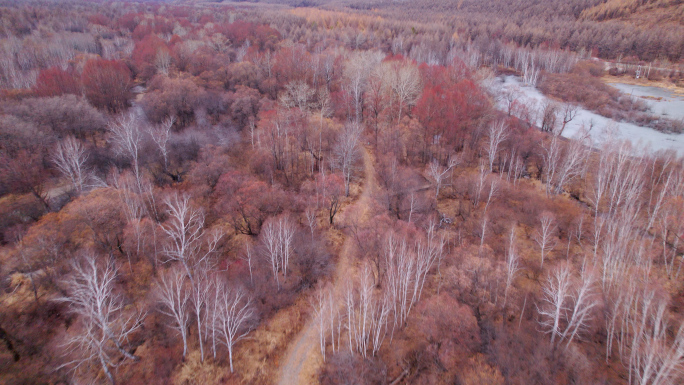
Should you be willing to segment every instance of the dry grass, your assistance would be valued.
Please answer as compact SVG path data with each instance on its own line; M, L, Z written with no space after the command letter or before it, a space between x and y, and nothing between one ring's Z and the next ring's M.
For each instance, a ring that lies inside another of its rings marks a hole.
M285 352L288 345L303 326L302 320L308 316L308 301L304 298L300 297L295 304L278 312L275 316L260 325L249 337L237 347L238 353L235 357L235 365L236 371L242 375L242 383L249 384L272 384L276 378Z
M224 377L227 371L210 360L204 360L206 361L201 363L199 351L194 351L188 355L185 363L181 367L178 373L173 378L173 385L219 385L224 383Z

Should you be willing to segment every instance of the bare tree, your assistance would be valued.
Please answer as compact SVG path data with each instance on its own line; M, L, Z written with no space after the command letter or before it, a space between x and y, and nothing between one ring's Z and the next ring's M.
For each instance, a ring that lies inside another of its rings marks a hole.
M585 267L582 268L580 279L577 281L573 279L571 269L567 263L563 263L549 277L543 288L542 307L538 309L540 316L540 325L545 332L552 335L551 343L554 344L557 337L559 343L566 340L566 347L589 328L594 318L593 311L599 304L598 298L594 294L595 279L592 271Z
M499 190L499 183L498 179L492 178L490 178L490 187L489 192L487 196L487 200L483 211L483 215L486 216L487 210L494 197L498 194Z
M282 105L289 109L292 108L299 108L303 113L307 114L313 105L313 100L315 93L315 89L312 89L305 81L294 81L285 85L284 91L280 96L279 100Z
M187 337L190 318L190 313L188 308L188 304L190 297L190 293L185 284L186 273L177 268L171 268L168 272L161 274L158 283L159 288L158 293L159 301L162 306L161 313L171 318L172 322L170 326L180 334L183 342L183 352L182 356L184 360L187 353Z
M140 167L140 151L142 146L143 134L141 127L142 123L139 114L133 111L120 115L117 119L110 123L108 127L110 135L110 139L119 155L126 156L132 164L134 174L140 191L141 189L142 179Z
M316 294L314 298L313 305L313 310L315 322L318 330L319 338L319 346L321 354L325 363L326 357L326 351L327 329L328 325L327 318L328 314L326 307L327 307L326 296L320 289Z
M504 140L508 137L508 127L505 121L501 120L489 126L488 133L487 149L489 165L489 173L493 172L493 166L496 160L498 153L499 147Z
M557 179L551 182L555 184L555 188L554 192L557 194L561 193L565 188L565 186L576 178L581 176L584 172L588 149L585 145L583 138L579 138L575 139L572 139L566 144L563 158L557 173Z
M506 279L504 293L504 297L503 308L505 309L507 301L508 294L511 287L520 269L519 264L519 255L517 252L515 242L515 226L512 226L509 238L509 244L506 255Z
M457 157L450 157L447 167L444 167L434 160L430 164L427 171L430 178L434 180L435 186L435 198L439 197L439 192L442 186L443 182L447 175L454 167L458 165L459 161Z
M355 351L366 357L369 350L374 356L380 348L387 332L387 322L391 307L387 297L378 294L373 283L372 269L368 263L363 267L359 281L354 284L348 284L346 293L347 327L350 351Z
M600 304L594 295L595 278L593 272L585 266L582 270L579 284L577 284L571 295L571 299L572 303L566 327L561 336L560 340L567 340L567 347L576 338L586 331L593 318L592 310Z
M436 233L436 225L433 220L428 224L427 233L427 240L424 245L421 241L417 241L415 247L415 264L414 283L412 301L415 303L421 298L427 275L435 264L440 262L443 256L444 244L445 241L443 237L438 237Z
M571 122L576 117L579 110L579 105L568 103L564 103L561 109L561 115L562 113L561 121L562 123L560 129L559 127L558 135L562 134L567 124Z
M657 159L656 157L651 163L651 180L649 204L649 218L646 230L650 229L654 224L661 208L665 200L670 194L671 187L676 183L673 177L675 173L675 167L670 166L673 157L667 156L663 161L662 170L658 173L658 177L654 177L653 174L657 174L652 170L656 167ZM659 185L661 192L657 193Z
M610 160L611 153L609 148L603 148L598 155L598 165L596 165L593 175L591 194L588 196L594 208L594 216L596 222L600 216L598 215L602 201L605 197L612 171L612 163Z
M326 353L327 339L329 332L331 335L331 341L333 353L335 350L335 331L334 326L336 316L338 316L337 305L333 298L333 293L330 287L327 288L321 287L317 291L312 302L312 306L314 314L314 318L319 336L319 346L324 362L326 358Z
M444 239L435 235L435 226L431 225L428 229L427 244L417 240L411 248L405 239L398 239L397 235L392 233L388 234L383 252L384 256L384 279L383 286L386 292L387 300L394 318L393 330L398 326L403 326L412 308L420 299L427 275L434 265L441 260L444 246Z
M523 76L523 81L533 86L536 86L539 80L541 70L535 65L532 60L528 65L524 67Z
M562 336L561 325L564 315L571 310L568 306L567 302L570 296L571 278L570 267L566 264L562 264L548 277L547 281L542 288L542 306L538 310L540 317L539 323L544 332L551 335L551 343L554 344L555 339Z
M233 353L236 343L246 337L252 329L256 314L252 302L251 298L247 297L242 289L234 289L226 288L221 291L217 291L217 301L219 305L217 310L216 325L214 326L220 333L221 341L228 349L231 374L234 370L233 363Z
M366 88L367 76L369 69L365 67L365 63L361 60L357 59L350 59L345 66L343 74L345 80L343 83L345 89L351 97L353 103L354 113L354 118L356 122L361 122L362 114L363 96Z
M473 206L477 206L480 202L482 192L484 188L486 180L487 180L488 172L485 165L481 163L478 169L477 179L475 181L474 186L474 190L471 195L471 199Z
M552 250L556 246L556 242L554 239L555 233L557 228L554 215L549 212L545 211L539 216L540 224L540 229L535 230L534 237L535 242L539 245L541 252L541 268L543 268L546 253Z
M171 129L176 120L174 116L170 116L164 120L161 124L155 125L150 126L149 134L156 145L159 151L162 156L163 162L163 171L167 173L168 167L168 155L169 151L168 146L169 138L170 140Z
M317 224L316 211L312 208L307 208L305 214L307 222L307 224L310 230L312 240L313 242L314 237L314 233L317 226Z
M247 263L250 276L250 283L254 284L253 283L253 256L252 245L249 241L245 243L245 254L243 258Z
M69 178L73 187L79 194L83 191L88 175L88 171L86 167L86 163L88 159L88 155L84 146L78 140L70 136L58 143L52 153L50 158L57 168L64 176Z
M508 160L508 164L507 181L512 180L514 187L517 183L517 180L521 177L524 170L524 165L523 161L519 155L518 155L514 149L510 154Z
M363 115L362 113L364 96L367 87L368 77L372 69L383 59L384 55L378 51L357 51L352 54L346 62L344 67L342 76L344 77L343 87L351 97L353 103L354 115L354 122L360 123Z
M158 49L155 59L155 65L158 72L162 74L167 75L171 65L171 57L170 52L166 49Z
M198 334L198 338L200 346L200 359L202 363L204 360L204 342L207 336L209 327L208 322L208 306L209 296L212 288L207 266L206 263L201 263L195 274L196 279L191 288L191 300L192 308L197 326Z
M385 275L385 290L387 290L394 317L394 327L398 326L402 326L410 311L412 304L410 303L414 274L414 260L411 255L409 247L404 239L399 241L395 234L389 234L387 240L384 251Z
M387 72L389 81L388 84L393 96L397 100L398 106L398 116L397 121L400 121L405 107L409 107L415 104L420 95L422 88L420 73L415 65L411 64L395 63L389 63L389 68Z
M480 243L478 251L478 257L482 257L482 251L486 234L487 226L488 222L488 218L485 214L482 219L482 222L480 234Z
M521 92L520 88L516 86L512 86L514 87L507 88L502 91L502 98L507 111L508 116L511 116L516 105L518 99L520 98Z
M140 328L146 314L136 311L130 312L125 308L123 298L114 293L114 285L117 274L117 269L113 263L109 262L101 266L94 256L88 256L82 262L74 264L74 274L65 281L69 295L59 300L68 304L71 311L78 316L80 325L76 334L68 338L66 342L68 355L76 357L60 367L70 367L75 370L90 363L98 363L112 384L116 383L114 376L111 369L119 365L124 359L139 360L126 347L130 335Z
M279 289L279 274L281 271L286 279L289 262L289 259L292 252L292 244L295 230L294 225L291 224L289 216L284 215L277 218L272 218L266 221L262 229L260 236L265 258L270 264L273 273Z
M278 273L282 267L280 265L281 259L279 255L280 250L279 241L279 230L274 222L275 221L267 221L262 227L260 235L262 247L263 247L265 259L270 263L272 272L276 281L278 287L279 289L279 277Z
M144 244L145 238L142 225L142 218L146 215L147 211L146 207L142 199L141 194L136 193L137 187L134 176L128 172L113 176L113 184L123 204L123 210L128 224L132 225L134 234L136 238L136 255L139 255L141 248ZM126 253L128 260L129 268L132 273L131 250L126 249ZM152 261L153 266L156 265L156 261Z
M322 87L316 92L317 100L315 106L319 118L318 137L319 135L317 156L315 157L318 164L318 168L321 169L322 168L321 164L323 157L322 151L323 135L323 128L324 118L331 116L333 112L332 100L328 88Z
M541 107L541 119L542 117L541 126L541 131L544 132L554 133L557 129L557 118L559 106L555 102L551 101L546 101Z
M342 172L344 178L345 196L349 196L350 184L356 168L356 164L361 155L360 153L359 142L361 134L361 128L358 124L350 123L345 125L343 132L342 132L334 149L334 163L338 169Z
M204 225L204 215L201 210L192 207L189 196L174 193L164 199L168 210L169 218L162 228L169 238L169 242L164 247L163 251L168 261L179 261L185 269L194 286L195 282L193 273L196 266L207 261L215 250L222 236L219 232L212 232L205 238Z
M551 140L547 143L542 144L543 151L542 155L544 163L543 173L546 184L546 192L548 196L553 189L553 184L556 179L556 175L561 166L560 167L562 153L561 144L557 136L552 135Z
M684 376L684 333L684 325L680 325L679 329L671 340L668 335L668 316L667 312L668 300L657 295L654 290L644 289L642 293L639 293L631 303L625 318L623 328L631 332L629 353L625 363L629 369L629 383L643 385L661 385L679 383Z

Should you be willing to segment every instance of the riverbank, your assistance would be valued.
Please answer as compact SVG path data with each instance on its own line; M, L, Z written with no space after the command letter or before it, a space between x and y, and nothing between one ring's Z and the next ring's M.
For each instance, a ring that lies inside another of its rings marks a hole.
M684 155L684 134L665 133L646 127L611 119L579 106L576 117L567 124L562 136L569 138L588 134L592 146L599 148L605 140L629 140L639 148L647 148L652 151L667 150L675 150L679 155ZM533 116L535 121L530 123L537 125L538 113L529 114L530 111L538 111L549 99L536 88L522 83L519 77L509 75L498 78L500 88L503 93L507 91L516 93L516 104L525 107L518 110L528 113L524 116ZM516 116L516 110L512 113Z
M606 75L600 78L604 82L608 84L615 84L613 83L635 85L646 87L655 87L668 90L679 95L684 95L684 84L679 85L665 80L654 81L656 80L649 80L645 78L636 79L632 76L623 75L621 76Z

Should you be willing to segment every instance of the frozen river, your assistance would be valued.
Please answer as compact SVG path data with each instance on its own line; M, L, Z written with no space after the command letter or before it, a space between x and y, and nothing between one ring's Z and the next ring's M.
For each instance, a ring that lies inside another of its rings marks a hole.
M675 149L679 155L684 155L684 134L667 134L648 128L629 123L615 121L580 107L576 117L567 124L562 136L573 137L583 128L590 129L589 133L594 146L598 147L605 140L609 138L630 140L635 145L645 146L653 151ZM616 84L615 87L629 94L631 91L634 96L646 96L663 97L663 102L648 101L655 113L677 119L684 118L684 98L674 95L667 90L654 87L645 87L622 84ZM534 87L523 84L519 77L511 76L498 78L498 85L502 90L511 89L518 90L526 103L536 103L538 109L548 98Z
M653 113L660 116L672 119L684 119L684 95L676 94L669 90L663 88L625 84L621 83L609 83L609 85L615 87L625 94L637 97L646 102L651 108ZM652 98L658 98L658 100L650 99ZM648 99L640 97L649 97Z

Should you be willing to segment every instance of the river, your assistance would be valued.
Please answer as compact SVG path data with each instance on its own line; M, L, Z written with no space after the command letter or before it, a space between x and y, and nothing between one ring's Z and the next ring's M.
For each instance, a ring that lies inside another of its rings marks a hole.
M580 107L576 116L566 127L562 135L566 137L575 137L582 128L589 129L589 134L593 147L600 147L602 142L610 138L629 140L638 148L643 147L651 151L668 150L673 149L680 155L684 155L684 134L668 134L646 127L624 122L618 122ZM674 94L667 90L655 87L636 86L624 84L611 84L623 92L630 93L635 96L650 96L664 99L660 101L646 100L656 114L677 119L684 118L684 98ZM533 86L526 85L517 76L507 76L498 78L495 87L501 90L513 89L518 91L524 103L533 104L538 108L549 99Z
M653 113L660 116L672 119L684 119L684 95L679 95L667 89L658 87L634 85L619 83L608 83L625 94L637 97L644 101L650 106Z

